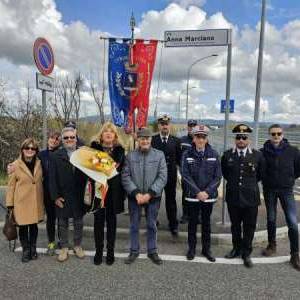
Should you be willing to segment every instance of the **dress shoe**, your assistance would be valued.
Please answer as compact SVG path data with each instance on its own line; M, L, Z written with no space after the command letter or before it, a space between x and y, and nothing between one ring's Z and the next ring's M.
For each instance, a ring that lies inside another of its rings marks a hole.
M202 251L202 255L207 258L207 260L211 262L215 262L216 260L216 258L212 256L211 252L209 251Z
M245 267L250 268L254 267L253 266L253 263L250 257L251 256L246 256L248 257L243 257L243 260Z
M230 259L232 259L240 256L240 250L236 248L233 248L229 253L225 255L225 258Z
M188 250L188 251L186 255L187 260L193 260L195 257L195 249L191 248L189 249Z
M102 252L98 252L96 251L94 258L94 263L95 265L99 265L102 264L103 256L103 252L101 251Z
M114 250L109 250L107 251L106 260L106 264L108 265L112 265L114 262L115 261Z
M136 260L139 255L138 253L130 253L126 260L123 262L126 264L131 264Z
M152 253L147 255L154 264L161 265L163 262L161 258L159 257L157 253Z
M36 260L38 257L36 246L36 244L32 244L30 247L30 251L31 257L32 260Z
M26 263L30 261L31 259L30 248L28 247L23 247L22 256L21 262L22 261L24 263Z
M298 253L294 253L290 255L292 256L291 257L290 262L293 268L294 268L298 271L300 271L300 262L299 255Z
M269 257L276 253L276 242L272 242L270 243L269 243L267 247L265 248L267 249L263 249L262 254L264 256Z

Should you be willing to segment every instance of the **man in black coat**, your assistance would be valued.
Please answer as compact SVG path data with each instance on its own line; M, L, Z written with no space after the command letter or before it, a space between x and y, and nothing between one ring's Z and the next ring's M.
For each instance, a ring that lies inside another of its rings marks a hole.
M167 216L169 223L169 228L172 236L177 237L178 235L178 227L177 210L176 195L177 173L177 165L180 166L181 158L180 140L176 137L170 134L170 116L164 115L158 118L159 134L153 136L151 144L153 148L163 151L165 156L168 172L168 177L167 184L164 189L165 193L165 199Z
M260 204L260 193L258 183L262 178L264 173L265 163L262 153L249 147L249 133L253 132L250 127L244 124L239 124L233 128L232 132L235 134L235 147L223 153L221 162L223 175L227 182L226 187L226 200L228 207L229 214L231 222L231 226L233 249L224 257L229 258L233 258L241 255L245 266L249 268L253 266L250 256L252 249L252 243L256 227L258 208Z
M267 214L268 246L262 253L265 256L270 256L276 253L276 224L277 202L279 200L285 215L288 228L288 234L290 242L290 251L291 257L290 262L294 268L300 271L299 252L299 247L298 226L296 205L293 190L295 179L299 177L300 173L300 153L298 149L290 145L288 141L284 138L282 126L274 123L269 129L270 139L265 142L264 146L261 150L266 161L266 174L263 181L264 197L266 206Z
M60 252L58 256L58 261L62 262L68 259L68 235L69 219L73 218L74 234L74 251L76 256L80 258L84 258L84 252L82 249L81 245L83 230L83 217L85 212L84 207L84 194L87 177L78 169L69 162L71 154L76 150L76 131L71 127L67 127L62 130L62 147L53 154L50 169L50 191L51 199L55 201L56 209L56 213L58 220L58 226L61 248Z

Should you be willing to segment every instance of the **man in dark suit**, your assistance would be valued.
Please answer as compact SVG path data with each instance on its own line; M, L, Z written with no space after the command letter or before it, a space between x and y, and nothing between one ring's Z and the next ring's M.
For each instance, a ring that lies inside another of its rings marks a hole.
M225 152L221 162L223 175L227 182L226 187L226 200L228 207L229 214L231 222L231 226L233 249L224 257L229 258L233 258L241 255L245 266L249 268L253 266L250 256L252 249L252 243L256 227L258 208L260 204L260 193L258 183L262 178L264 174L265 165L265 161L262 153L249 147L250 142L249 135L252 131L250 127L244 124L239 124L233 128L232 132L235 134L235 147Z
M153 136L152 141L152 146L157 149L163 151L165 156L168 172L168 177L167 184L164 189L165 195L166 210L169 223L169 228L171 233L173 237L178 237L178 225L177 212L176 195L177 173L177 165L180 166L181 156L181 152L180 141L177 137L170 135L170 116L164 115L158 118L159 134Z

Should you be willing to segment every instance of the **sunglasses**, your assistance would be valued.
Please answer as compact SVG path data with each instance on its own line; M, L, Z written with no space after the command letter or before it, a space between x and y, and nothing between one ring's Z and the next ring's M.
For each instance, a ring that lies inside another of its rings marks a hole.
M271 136L275 137L276 136L282 136L282 132L273 132L272 131Z
M248 138L248 136L246 135L236 135L235 139L238 140L247 140Z
M37 148L31 147L24 147L23 150L26 150L37 151Z
M66 140L71 139L69 140L73 140L77 137L73 136L64 136L63 139Z

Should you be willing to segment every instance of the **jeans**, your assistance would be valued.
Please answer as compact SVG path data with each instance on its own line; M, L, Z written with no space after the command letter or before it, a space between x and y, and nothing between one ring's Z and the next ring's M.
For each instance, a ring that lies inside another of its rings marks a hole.
M156 224L160 203L160 198L156 198L150 200L148 204L144 206L146 211L147 231L147 250L148 254L152 254L157 252L157 228ZM138 205L135 199L129 199L130 226L130 252L138 254L140 249L139 240L139 227L141 216L141 211L143 206Z
M268 239L269 243L276 243L276 226L277 208L277 204L278 198L284 213L285 217L288 228L288 234L290 242L290 249L291 253L299 253L299 244L298 229L297 214L296 205L292 188L283 190L264 190L264 196L267 213L267 221Z
M69 226L69 219L67 218L58 218L58 228L60 240L61 247L64 248L68 248L69 244L68 238ZM81 244L83 232L83 217L79 217L81 218L75 218L73 219L74 233L74 246L80 246Z

